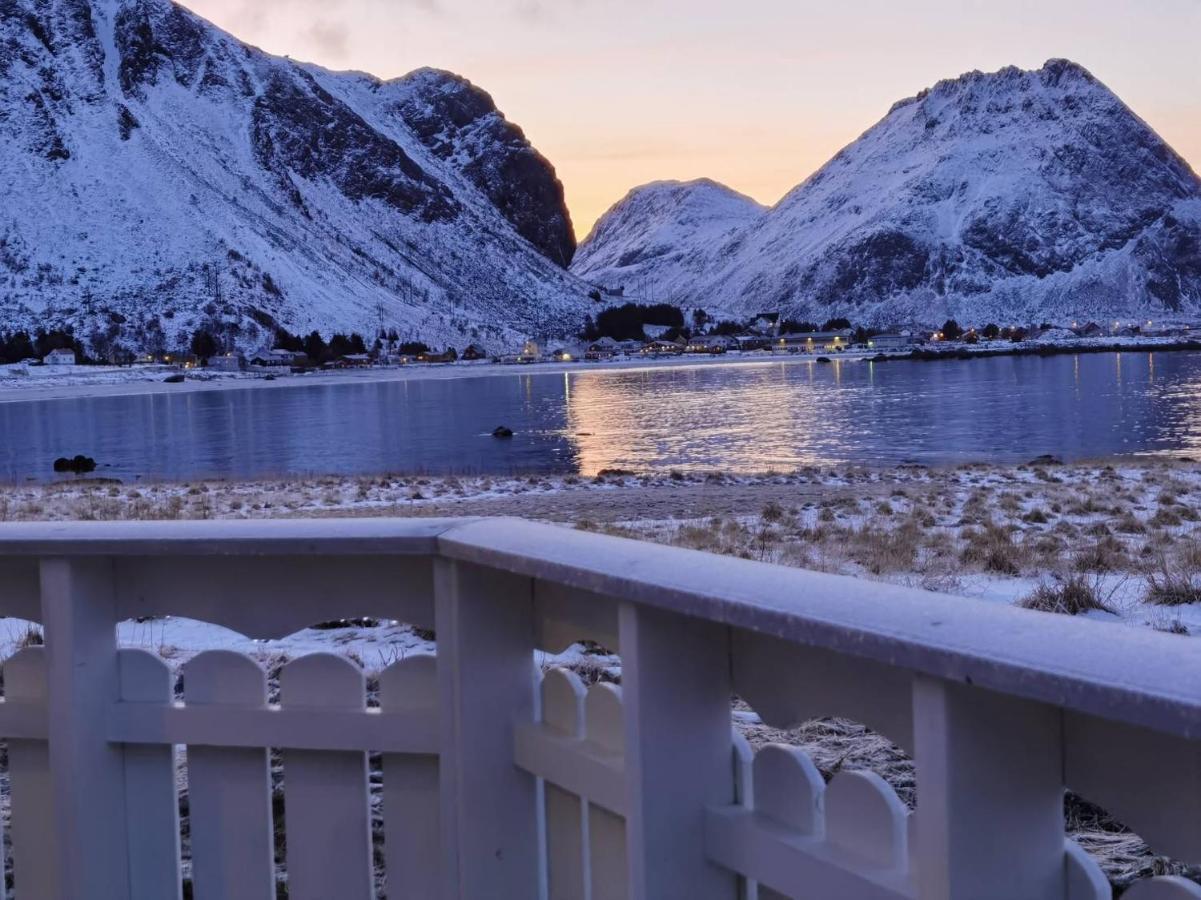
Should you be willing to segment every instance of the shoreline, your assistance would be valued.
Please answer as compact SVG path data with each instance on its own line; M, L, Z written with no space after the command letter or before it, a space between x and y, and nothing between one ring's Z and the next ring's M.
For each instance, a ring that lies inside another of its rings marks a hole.
M588 372L632 372L659 369L688 369L712 366L816 365L821 357L837 362L957 361L1005 356L1043 356L1135 352L1201 352L1201 341L1151 338L1122 340L1088 338L1065 344L1039 344L1027 342L1000 347L975 345L939 350L919 348L903 353L842 352L825 355L793 354L690 356L505 365L490 362L413 365L393 368L323 371L305 375L267 372L232 375L210 374L174 385L163 382L170 370L146 371L146 378L130 377L104 382L104 376L129 376L138 370L99 367L92 374L87 367L74 367L67 377L85 377L96 374L95 382L16 386L0 382L0 404L245 390L282 389L309 386L361 385L398 382L526 375L555 375Z
M265 372L224 377L220 376L174 384L163 383L162 378L105 383L12 387L0 383L0 404L12 403L237 390L280 389L300 387L382 383L488 377L572 374L582 372L630 372L657 369L680 369L710 366L733 366L817 364L817 356L728 356L714 357L698 355L695 359L684 357L633 359L594 362L582 361L508 365L491 363L413 364L405 367L326 371L305 375ZM849 362L871 361L872 357L862 353L838 354L838 361ZM276 374L272 381L267 374Z

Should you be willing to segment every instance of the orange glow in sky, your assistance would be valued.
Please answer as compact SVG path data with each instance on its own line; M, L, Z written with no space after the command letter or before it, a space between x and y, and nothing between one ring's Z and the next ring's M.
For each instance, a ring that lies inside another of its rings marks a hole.
M185 0L186 5L252 44L306 61L393 77L425 65L457 71L485 89L557 167L581 239L597 218L632 187L653 180L713 177L770 205L883 116L895 101L969 69L994 70L1010 64L1034 69L1051 57L1067 57L1087 67L1158 131L1196 169L1201 169L1201 65L1197 64L1201 0L922 0L834 3L800 0L382 0Z

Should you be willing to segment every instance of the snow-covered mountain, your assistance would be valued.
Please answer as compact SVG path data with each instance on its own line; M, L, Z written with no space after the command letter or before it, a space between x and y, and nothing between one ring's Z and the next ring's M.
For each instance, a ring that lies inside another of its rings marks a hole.
M1165 142L1089 72L1069 61L1053 60L1037 71L972 72L901 101L878 123L767 212L715 184L653 185L635 190L605 215L577 253L573 272L599 285L636 294L651 286L655 298L733 315L772 310L811 320L843 314L864 323L941 322L951 315L967 322L1016 322L1201 312L1201 180Z
M713 247L730 245L744 230L759 220L767 210L754 200L713 181L706 179L685 183L660 181L633 190L598 222L589 238L579 249L573 269L608 286L608 278L634 296L654 295L655 287L651 280L663 280L669 284L687 280L691 273L700 273L706 270Z
M588 287L565 270L576 246L556 172L482 91L451 73L422 70L393 82L301 65L251 48L169 0L0 0L0 330L68 325L98 346L169 347L198 326L215 327L247 347L259 347L277 324L294 331L357 330L370 335L382 326L433 344L512 346L520 336L574 332L586 313Z

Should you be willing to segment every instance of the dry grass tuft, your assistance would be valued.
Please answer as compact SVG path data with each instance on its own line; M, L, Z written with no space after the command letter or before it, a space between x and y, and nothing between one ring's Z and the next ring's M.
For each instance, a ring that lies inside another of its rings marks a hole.
M1171 558L1166 555L1161 555L1156 569L1148 573L1145 601L1149 603L1164 606L1184 606L1201 601L1201 572L1179 557Z
M1013 576L1021 573L1023 560L1021 550L1010 531L991 522L987 522L978 528L964 530L965 545L961 555L962 562L969 565L978 565L986 571Z
M1018 603L1022 608L1052 613L1075 616L1090 611L1099 611L1113 614L1116 611L1101 598L1098 583L1082 575L1074 574L1056 583L1039 585L1037 589Z

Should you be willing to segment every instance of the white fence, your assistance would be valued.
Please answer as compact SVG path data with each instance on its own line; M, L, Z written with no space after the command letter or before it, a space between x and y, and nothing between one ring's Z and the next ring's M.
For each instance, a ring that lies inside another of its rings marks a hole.
M290 900L369 900L380 863L389 898L555 898L879 900L1095 900L1111 895L1101 871L1064 837L1064 788L1108 809L1162 854L1201 864L1201 653L1190 639L507 520L326 521L0 525L0 614L44 622L47 645L24 649L5 664L0 734L8 743L14 895L22 900L166 900L182 896L177 748L186 747L192 889L197 900L266 900L275 896L274 839L283 828ZM115 624L127 618L171 614L219 623L256 638L280 637L325 619L372 615L436 629L438 656L405 659L382 674L379 705L368 707L363 674L347 660L323 655L298 659L282 669L279 703L268 704L266 675L254 660L224 651L207 652L185 664L181 700L165 662L150 653L116 647ZM874 774L843 772L827 785L804 753L777 745L753 752L731 729L731 696L745 699L767 723L784 728L821 715L852 718L886 735L915 758L917 803L913 812ZM585 687L569 672L536 670L534 650L558 651L585 638L621 653L623 684ZM1128 900L1201 898L1201 889L1178 878L1155 878L1135 885ZM382 754L382 861L371 828L368 752ZM269 750L280 752L285 810L273 809Z

